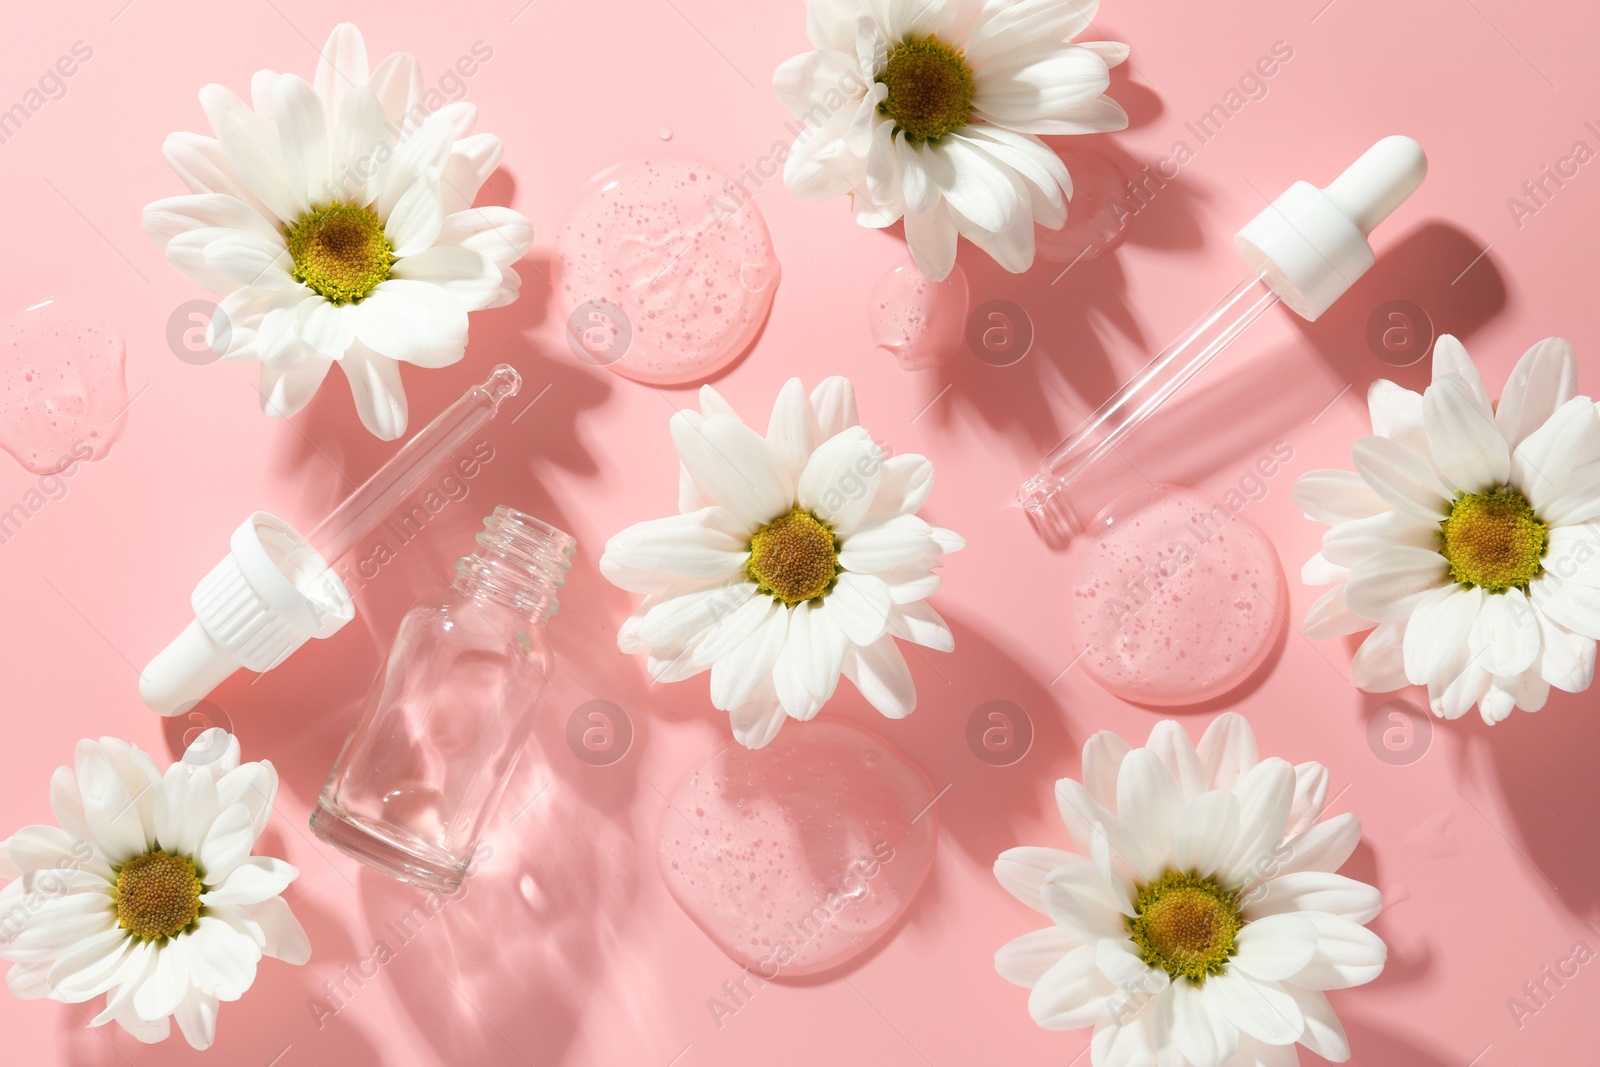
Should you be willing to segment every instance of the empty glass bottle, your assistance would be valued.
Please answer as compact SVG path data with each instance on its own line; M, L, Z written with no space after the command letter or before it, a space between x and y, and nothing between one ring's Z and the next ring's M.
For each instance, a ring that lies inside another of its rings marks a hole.
M335 765L310 821L322 841L403 881L440 892L458 887L533 725L533 712L552 668L544 625L558 608L556 597L577 546L573 537L503 505L485 520L475 553L458 561L452 591L418 603L406 614L357 724Z

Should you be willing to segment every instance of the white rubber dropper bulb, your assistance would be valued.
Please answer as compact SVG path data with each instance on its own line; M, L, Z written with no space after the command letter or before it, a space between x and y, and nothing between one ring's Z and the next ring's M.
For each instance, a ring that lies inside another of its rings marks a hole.
M1367 236L1419 187L1427 171L1426 157L1417 141L1401 135L1379 140L1324 189L1303 181L1295 183L1239 232L1234 239L1238 249L1289 308L1307 320L1316 320L1376 262Z

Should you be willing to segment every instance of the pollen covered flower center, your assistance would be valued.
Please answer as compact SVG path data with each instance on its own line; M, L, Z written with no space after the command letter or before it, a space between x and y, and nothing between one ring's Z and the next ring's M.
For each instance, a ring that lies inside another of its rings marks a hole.
M758 530L752 538L747 570L759 590L790 606L822 596L829 590L838 573L837 543L831 527L808 512L797 507Z
M972 108L974 79L962 52L931 35L907 37L889 51L885 67L876 80L887 87L887 96L879 106L880 112L893 120L898 130L913 142L933 141L967 124Z
M1461 496L1453 505L1449 516L1441 524L1441 553L1449 563L1451 580L1464 585L1482 587L1487 593L1504 593L1512 588L1524 589L1543 572L1542 560L1549 543L1549 526L1538 518L1525 498L1513 488L1497 488L1486 492Z
M1170 870L1156 881L1139 887L1134 904L1135 916L1126 920L1131 938L1140 951L1142 960L1149 966L1164 970L1175 979L1182 977L1201 985L1207 976L1221 974L1236 949L1235 939L1244 922L1235 892L1227 890L1212 879Z
M140 939L151 940L172 937L183 931L196 920L200 911L203 888L192 859L156 850L131 860L118 871L113 893L116 914L121 927Z
M394 247L375 211L367 207L335 200L327 205L316 206L285 228L285 240L294 264L292 277L336 305L360 302L388 277L394 261Z

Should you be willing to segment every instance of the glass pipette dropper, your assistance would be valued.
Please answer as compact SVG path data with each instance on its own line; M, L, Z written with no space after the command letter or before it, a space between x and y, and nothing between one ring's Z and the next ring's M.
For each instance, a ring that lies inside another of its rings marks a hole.
M1236 245L1254 270L1124 385L1044 460L1040 472L1024 483L1018 497L1026 511L1039 515L1053 496L1073 485L1269 309L1281 301L1307 321L1314 321L1371 267L1376 258L1367 239L1371 232L1420 185L1427 171L1426 157L1417 142L1404 136L1390 136L1376 143L1325 189L1299 181L1234 236Z
M494 417L503 401L516 394L522 381L513 367L501 364L483 384L469 388L318 524L307 538L269 512L255 512L231 535L230 552L197 586L192 597L195 619L140 674L140 696L149 707L169 717L186 711L240 667L262 673L278 665L310 638L329 638L355 615L353 598L333 568L339 559L371 537L400 504L426 485Z

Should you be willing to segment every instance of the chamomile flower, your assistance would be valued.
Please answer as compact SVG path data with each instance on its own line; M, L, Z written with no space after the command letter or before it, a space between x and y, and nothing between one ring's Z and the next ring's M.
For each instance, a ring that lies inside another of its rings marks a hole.
M1578 394L1572 346L1557 337L1542 341L1521 357L1498 404L1492 403L1478 370L1456 338L1443 334L1434 348L1432 384L1421 395L1381 379L1368 394L1374 434L1353 443L1354 472L1327 470L1305 473L1294 492L1308 518L1331 525L1302 573L1307 585L1336 584L1307 611L1306 636L1326 639L1371 630L1351 662L1351 679L1364 690L1383 693L1410 684L1426 686L1434 714L1455 719L1475 705L1490 725L1506 718L1514 708L1538 711L1552 688L1579 693L1592 683L1600 621L1600 423L1593 400Z
M1115 734L1099 732L1084 746L1082 782L1062 778L1055 789L1060 812L1077 851L1027 846L1002 853L994 867L1002 886L1053 924L1010 942L995 955L1000 976L1031 990L1027 1009L1040 1026L1051 1029L1094 1028L1090 1046L1093 1067L1289 1067L1297 1062L1296 1043L1336 1063L1350 1058L1349 1043L1323 991L1362 985L1379 975L1387 958L1383 941L1364 927L1382 907L1377 889L1336 873L1360 840L1360 824L1348 813L1320 822L1328 774L1319 763L1292 766L1280 758L1259 759L1249 723L1230 712L1213 721L1197 748L1174 720L1157 724L1144 748L1134 748Z
M622 651L644 653L656 681L678 681L709 670L712 704L729 713L735 738L752 749L769 743L787 718L810 720L832 696L841 675L849 678L874 708L896 719L912 712L917 697L898 639L947 652L954 646L950 628L924 600L938 587L941 555L965 547L961 537L916 516L933 487L933 465L921 455L890 455L858 424L854 391L847 379L830 377L808 397L794 378L779 393L765 437L746 426L711 387L701 388L701 412L680 411L671 419L671 435L680 460L679 515L635 524L609 540L599 565L613 584L647 596L618 633Z
M21 999L48 998L76 1005L104 994L107 1002L90 1025L114 1022L146 1044L165 1040L173 1018L192 1047L205 1050L213 1042L220 1002L238 1000L251 985L263 955L302 965L310 955L308 938L280 894L298 875L295 867L278 859L250 855L271 814L278 778L270 762L241 763L238 741L218 728L199 735L180 760L164 772L141 749L113 737L79 742L73 767L60 767L51 779L51 803L59 825L26 826L0 845L0 873L13 879L0 893L0 958L12 962L6 985Z
M972 241L1012 273L1026 271L1034 259L1034 222L1052 230L1064 224L1072 187L1067 167L1039 137L1120 130L1128 124L1124 110L1106 95L1110 69L1127 59L1126 44L1074 41L1094 20L1099 0L919 0L808 0L807 33L815 49L779 65L773 88L785 106L808 127L785 160L785 184L800 197L817 201L851 194L858 223L881 228L903 219L907 245L920 271L933 279L945 279L954 265L958 235Z
M365 427L386 441L404 434L408 411L399 366L442 367L462 359L468 336L468 313L513 302L521 282L513 266L532 242L529 220L509 208L470 206L501 157L501 143L490 134L472 134L477 108L462 100L429 111L415 57L396 52L369 73L365 43L354 25L334 29L311 84L296 75L260 70L251 81L249 104L223 85L208 85L199 96L215 135L172 134L163 154L192 194L151 203L144 211L144 227L175 267L222 298L207 340L223 359L259 362L261 405L270 416L290 417L309 401L335 362L344 370Z

